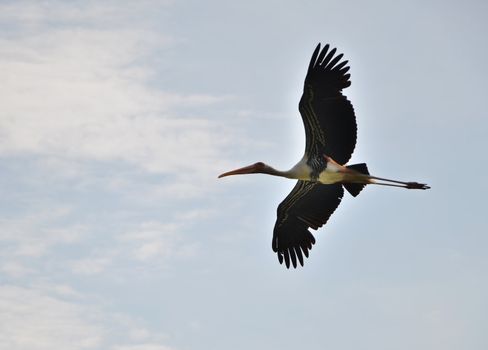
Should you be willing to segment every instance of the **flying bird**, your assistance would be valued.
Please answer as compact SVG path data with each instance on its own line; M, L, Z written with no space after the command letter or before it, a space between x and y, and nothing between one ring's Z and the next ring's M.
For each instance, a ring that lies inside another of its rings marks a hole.
M356 147L357 127L354 110L350 101L342 94L342 90L351 86L348 61L342 60L343 54L336 55L336 48L330 49L328 44L321 48L320 42L313 52L305 79L303 93L299 103L299 109L305 129L306 143L304 157L288 171L280 171L262 162L220 174L219 178L234 175L261 173L298 180L291 192L277 207L277 218L273 232L272 249L277 254L280 265L284 262L288 269L291 265L296 269L298 261L303 267L304 257L308 257L315 240L309 228L316 230L324 225L341 202L345 189L355 198L367 184L371 184L424 190L431 188L423 183L392 180L370 175L365 163L346 165Z

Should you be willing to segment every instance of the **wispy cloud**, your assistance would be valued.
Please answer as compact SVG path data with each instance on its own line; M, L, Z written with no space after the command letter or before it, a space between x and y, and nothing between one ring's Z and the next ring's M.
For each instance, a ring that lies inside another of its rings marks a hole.
M126 232L117 233L110 242L110 246L103 246L96 249L88 256L79 259L73 260L67 265L74 274L89 275L106 274L115 269L125 266L131 266L130 269L122 274L130 274L139 270L138 266L145 266L145 269L149 270L166 268L171 265L171 261L182 259L192 259L197 253L197 244L191 241L185 234L188 230L188 224L180 223L164 223L153 221L141 223Z
M69 208L65 207L58 207L17 218L7 219L0 219L0 242L9 248L4 250L4 256L31 257L39 257L47 253L49 249L56 245L73 244L79 240L83 227L77 224L66 226L63 220L70 212Z
M143 327L132 319L104 312L103 307L98 307L80 302L78 293L68 286L46 286L26 288L8 285L0 285L0 313L2 317L2 324L0 328L0 348L5 349L30 349L34 350L61 349L161 349L168 350L172 348L163 345L166 335L153 332Z
M225 131L206 115L187 115L185 111L189 106L203 107L224 101L227 97L201 94L187 95L165 89L152 79L156 67L148 65L145 58L156 50L168 50L169 38L157 36L145 28L129 28L118 23L99 28L83 25L87 15L81 10L70 10L61 4L54 17L79 16L81 25L53 27L49 26L51 16L43 5L21 4L28 9L19 21L36 20L36 31L18 31L13 35L0 39L0 67L2 83L0 91L4 101L0 118L0 155L31 154L46 157L77 160L122 161L140 168L145 171L176 175L173 185L180 189L189 183L178 174L197 171L204 178L215 174L215 165L221 163L219 150L226 143ZM105 11L96 5L89 17L105 16ZM200 186L192 188L193 195L204 187ZM11 12L14 5L10 4L7 12Z
M13 261L5 260L7 261L2 261L2 263L0 267L0 271L4 274L10 277L16 278L20 278L33 273L36 271L31 268L27 267L22 263L18 261Z
M187 113L191 108L214 106L228 97L202 94L190 95L172 91L153 78L158 67L150 64L152 55L170 50L171 37L155 33L142 21L136 26L126 25L143 7L164 5L168 2L139 2L137 6L115 2L73 2L68 5L63 1L47 3L13 2L0 4L0 22L11 30L0 37L0 92L3 101L0 116L0 157L11 164L12 178L21 191L7 194L17 209L0 218L0 272L18 285L0 285L0 311L2 318L0 329L0 347L12 349L170 349L161 343L162 337L126 316L118 318L94 306L94 302L68 284L52 281L69 275L84 278L112 272L126 263L164 265L172 258L191 255L191 244L184 244L171 217L164 217L165 224L146 218L127 222L119 226L100 222L101 213L93 212L89 204L76 197L75 191L89 197L95 192L118 192L121 197L154 193L161 198L179 189L189 192L186 179L178 174L190 171L213 175L212 167L218 162L218 150L223 138L218 138L216 125L204 114ZM155 173L165 179L151 185L135 185L137 176L150 176ZM106 167L133 168L129 174L101 174L98 167L105 163ZM93 242L94 233L102 231L104 242ZM191 195L200 193L206 187L194 186ZM128 335L123 339L111 336L112 331ZM66 196L59 194L66 186L71 187ZM128 210L134 212L141 210L135 203ZM114 206L109 215L120 217ZM91 214L76 216L83 210Z
M112 349L114 350L172 350L172 348L165 346L156 344L152 344L148 343L148 344L131 345L121 346L116 346Z
M37 263L56 249L76 244L85 244L83 253L66 260L64 253L58 259L70 262L59 269L68 268L77 275L96 275L104 272L118 262L131 259L140 263L156 260L163 264L174 256L191 256L193 245L176 243L182 239L172 223L178 220L169 212L160 218L165 224L146 218L122 228L105 228L104 236L116 237L116 243L91 247L90 241L100 222L86 222L87 216L71 221L75 211L92 210L77 200L72 191L81 191L85 197L113 191L131 200L130 211L138 211L137 204L150 198L165 202L169 197L173 203L206 193L215 181L216 167L223 162L220 151L228 140L226 130L205 113L188 113L189 108L215 106L229 97L201 94L183 94L169 89L153 78L158 69L150 58L171 50L172 38L168 35L156 34L143 20L134 25L127 25L131 18L154 8L168 6L169 1L141 2L136 6L111 2L74 2L68 6L65 2L34 3L21 1L0 4L0 21L12 29L0 38L0 94L3 100L0 115L0 155L7 163L22 157L32 170L26 172L25 166L16 166L13 172L19 187L28 183L31 189L9 194L12 201L22 201L22 209L0 219L0 242L4 247L1 259L3 272L14 279L37 274L44 268ZM60 186L72 189L63 198L41 197L42 189L49 188L51 192L60 191ZM159 180L145 183L145 179L156 174ZM131 169L120 173L117 168ZM96 221L97 212L90 219ZM193 175L198 173L198 184Z
M123 21L146 14L149 6L154 12L159 8L165 8L165 6L172 4L175 0L141 0L136 3L130 2L124 2L122 7L120 1L112 0L108 0L101 2L93 0L81 1L76 0L68 2L62 0L58 0L46 2L34 2L27 0L19 0L15 1L4 1L0 6L0 19L11 24L20 24L25 27L29 28L45 25L47 20L51 23L71 25L92 25L104 26L118 24Z
M165 172L189 170L196 162L200 169L210 158L215 157L218 140L212 132L212 122L205 119L183 118L174 114L178 106L203 105L220 101L216 96L186 96L157 90L146 85L146 77L149 73L149 69L131 67L131 62L137 59L140 54L139 33L108 32L80 29L55 31L29 38L18 38L0 41L0 68L3 74L0 92L4 98L0 126L2 133L0 152L5 155L22 153L103 160L120 160L130 162L147 170Z
M0 286L0 312L2 316L2 325L0 329L0 347L7 349L93 349L98 347L101 343L103 335L103 329L87 316L88 314L84 308L68 302L57 299L36 290L10 286Z
M71 264L73 272L78 274L87 275L93 275L98 274L106 270L110 265L112 261L111 257L106 256L106 251L103 256L88 257L80 259L75 261Z
M225 160L221 153L236 132L221 125L209 112L228 102L229 96L200 93L184 93L164 84L164 69L171 69L171 63L164 58L173 48L174 38L151 27L150 21L133 19L168 5L170 1L144 1L136 3L111 1L49 2L12 1L0 3L0 25L10 28L0 35L0 90L3 105L0 114L0 156L6 169L1 180L16 188L3 194L2 209L6 209L0 220L0 270L4 283L0 288L0 349L64 349L173 350L166 343L166 335L133 318L126 309L114 314L105 307L102 295L92 295L78 286L99 278L126 285L125 278L141 272L166 269L176 261L193 258L198 252L198 243L192 242L187 233L200 221L212 216L213 210L185 206L186 212L179 212L177 208L188 199L206 193L215 182L215 177Z
M138 230L124 234L120 239L123 244L131 250L130 256L137 260L142 261L166 259L170 258L175 255L181 255L189 252L181 247L182 236L177 234L183 225L179 224L163 224L155 222L144 222Z

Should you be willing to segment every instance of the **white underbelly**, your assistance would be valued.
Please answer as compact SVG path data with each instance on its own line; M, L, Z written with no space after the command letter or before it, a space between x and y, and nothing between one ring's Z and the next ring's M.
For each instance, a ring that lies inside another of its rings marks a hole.
M325 170L320 175L318 179L318 181L324 184L331 184L341 182L343 182L346 176L345 177L346 174L338 172L333 172Z
M350 170L343 166L333 162L328 162L327 167L322 171L316 180L323 184L329 184L349 182L368 183L367 176ZM306 154L292 169L287 172L288 173L287 177L307 181L316 181L310 177L314 170L308 165Z
M307 163L307 157L305 156L289 171L287 172L291 174L291 176L290 177L295 179L308 181L311 179L310 176L312 170Z
M324 184L345 183L365 183L363 184L371 183L370 177L367 175L361 174L357 172L339 172L334 169L327 169L321 172L319 176L318 181Z

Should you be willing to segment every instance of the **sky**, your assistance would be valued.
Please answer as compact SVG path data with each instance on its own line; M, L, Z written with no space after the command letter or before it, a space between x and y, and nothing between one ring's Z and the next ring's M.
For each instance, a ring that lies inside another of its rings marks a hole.
M488 348L488 254L488 218L486 214L488 125L485 106L488 51L487 1L260 1L184 0L140 1L6 1L0 3L0 349L133 350L355 349L479 350ZM270 246L277 206L294 186L294 181L261 175L216 179L219 173L261 160L284 171L294 165L304 153L304 132L297 108L309 59L317 43L330 43L350 61L352 86L343 91L354 104L358 126L358 141L351 163L366 162L372 175L430 184L429 192L369 186L356 199L347 194L325 227L314 233L317 242L303 268L288 270L280 265Z

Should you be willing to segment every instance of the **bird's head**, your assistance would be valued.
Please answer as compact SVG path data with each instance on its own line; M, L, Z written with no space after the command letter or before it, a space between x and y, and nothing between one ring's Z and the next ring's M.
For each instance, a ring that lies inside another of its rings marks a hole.
M267 171L269 167L265 163L261 162L257 162L257 163L244 167L230 171L224 173L218 176L218 178L221 178L226 176L235 175L239 175L257 173L268 173Z

